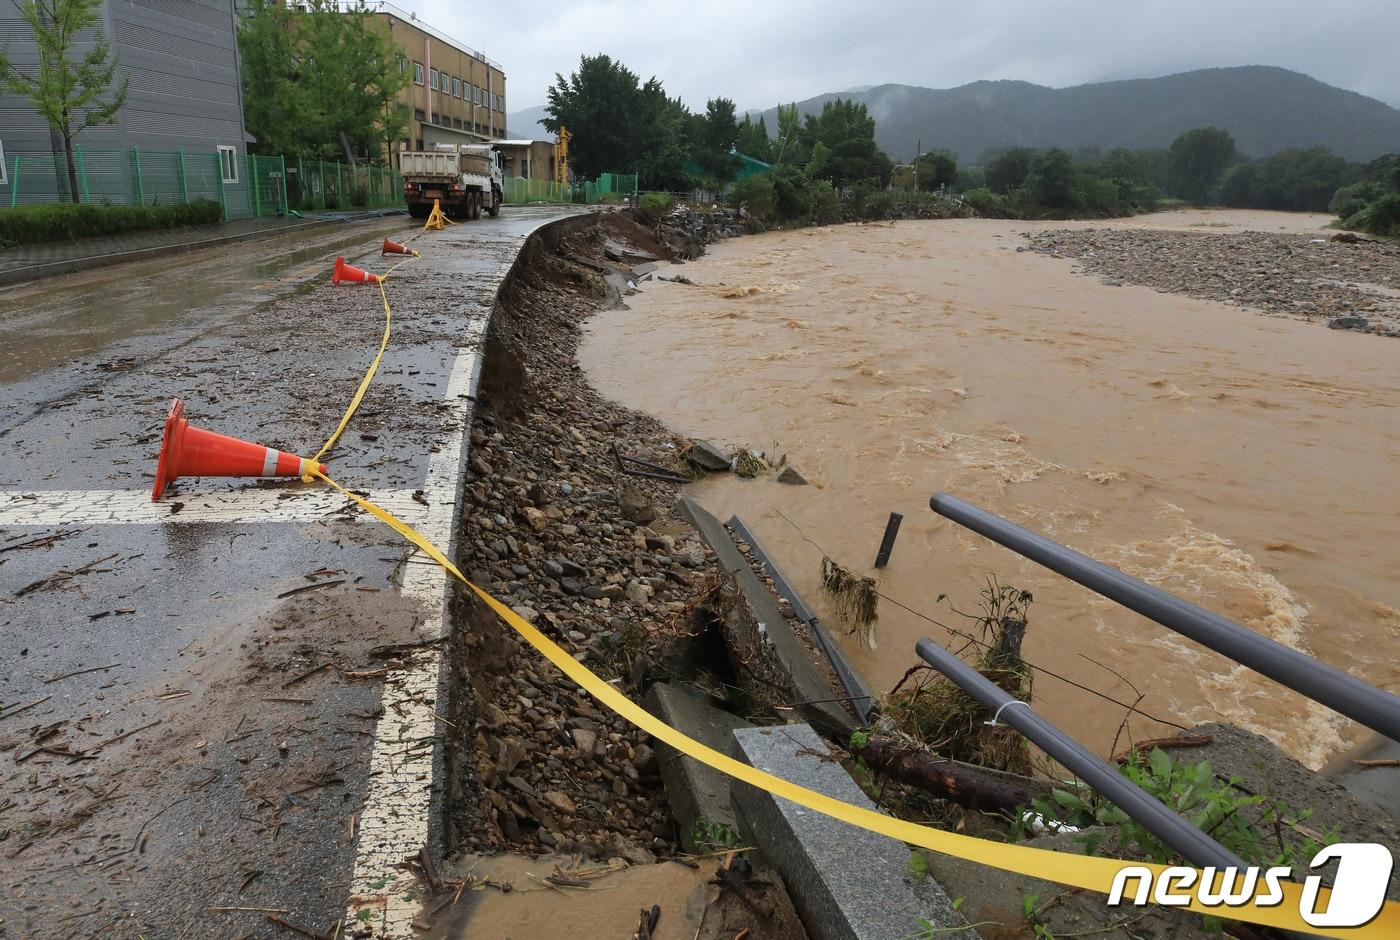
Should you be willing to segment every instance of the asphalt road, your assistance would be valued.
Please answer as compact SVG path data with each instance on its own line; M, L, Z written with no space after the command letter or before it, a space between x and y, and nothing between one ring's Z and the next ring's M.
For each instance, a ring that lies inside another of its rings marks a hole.
M441 591L395 536L319 486L290 481L185 479L152 505L149 493L166 407L178 395L196 425L310 456L329 434L374 353L384 321L377 288L328 284L335 255L380 272L379 239L412 237L418 230L401 218L265 240L11 287L0 296L0 756L0 937L131 937L292 936L268 916L321 932L343 915L348 895L372 893L397 875L373 870L400 856L396 826L421 827L422 757L432 751L432 690L403 693L402 678L435 670L415 646L440 631ZM425 256L406 265L387 284L395 315L395 337L359 414L327 461L332 476L442 536L451 528L461 443L471 412L461 385L503 275L528 233L562 211L509 208L501 216L415 237ZM415 791L401 809L385 814L365 799L399 769ZM429 731L413 733L407 711L427 708ZM361 828L377 813L376 836Z

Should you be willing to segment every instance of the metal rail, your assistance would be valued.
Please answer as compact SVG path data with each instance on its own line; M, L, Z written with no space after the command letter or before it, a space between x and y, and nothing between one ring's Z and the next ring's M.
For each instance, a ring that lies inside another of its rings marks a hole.
M1186 859L1198 866L1231 867L1243 870L1248 864L1128 779L1032 710L1027 704L1012 697L962 660L930 639L924 638L915 645L918 655L941 672L965 692L993 711L995 720L1012 727L1117 806Z
M753 553L764 566L773 580L776 591L792 605L795 617L806 626L810 635L824 653L848 697L851 706L862 724L869 724L875 700L862 678L856 673L820 622L766 551L756 536L736 514L729 521L729 525L750 547Z
M1114 601L1316 701L1396 741L1400 741L1400 698L1346 673L1081 554L946 493L937 493L929 500L933 511Z

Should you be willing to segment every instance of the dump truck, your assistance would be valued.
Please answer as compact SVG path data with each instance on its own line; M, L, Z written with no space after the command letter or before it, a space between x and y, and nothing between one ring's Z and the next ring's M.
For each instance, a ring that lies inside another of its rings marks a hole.
M444 212L456 218L477 219L484 208L492 217L497 215L503 200L503 173L500 153L490 144L440 144L431 150L416 151L404 149L399 151L399 164L407 203L412 217L424 218L430 214L435 201L439 201Z

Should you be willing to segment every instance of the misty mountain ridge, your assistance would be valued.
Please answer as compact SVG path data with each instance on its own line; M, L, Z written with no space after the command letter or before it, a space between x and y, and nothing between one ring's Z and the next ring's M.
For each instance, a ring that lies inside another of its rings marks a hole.
M1289 148L1322 145L1351 160L1369 160L1384 153L1400 151L1400 110L1358 93L1331 86L1301 73L1270 66L1244 66L1198 70L1154 78L1119 80L1056 89L1016 80L981 80L947 90L887 83L863 91L828 93L797 102L800 113L819 113L824 103L840 98L865 103L876 121L876 142L897 162L912 159L921 143L924 150L947 148L963 161L975 160L987 151L1007 146L1060 147L1072 152L1087 148L1167 148L1181 132L1210 124L1230 131L1240 152L1258 159ZM777 107L761 112L770 135L777 135Z
M1334 87L1297 72L1270 66L1244 66L1198 70L1154 78L1117 80L1057 89L1017 80L981 80L946 90L899 84L872 85L816 96L796 103L802 113L818 113L825 102L841 98L865 103L875 118L877 143L894 159L908 162L918 149L950 149L963 161L973 161L991 149L1014 145L1040 147L1057 146L1073 152L1092 147L1160 148L1168 146L1181 132L1210 124L1230 130L1240 151L1257 159L1291 147L1322 145L1351 160L1369 160L1383 153L1400 151L1400 111L1361 94ZM544 104L508 115L510 136L553 139L538 121L545 116ZM776 107L748 113L757 118L761 112L770 135L777 136Z

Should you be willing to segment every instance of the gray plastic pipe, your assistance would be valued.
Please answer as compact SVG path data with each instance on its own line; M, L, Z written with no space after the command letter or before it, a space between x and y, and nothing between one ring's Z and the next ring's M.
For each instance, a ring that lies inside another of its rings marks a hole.
M1081 554L946 493L937 493L929 500L933 511L1114 601L1316 701L1396 741L1400 741L1400 698L1346 673Z

